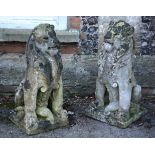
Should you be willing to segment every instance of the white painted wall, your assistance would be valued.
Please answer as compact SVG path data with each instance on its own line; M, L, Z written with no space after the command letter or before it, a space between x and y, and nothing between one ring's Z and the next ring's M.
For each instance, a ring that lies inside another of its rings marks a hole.
M67 28L67 16L0 16L0 28L4 28L19 29L32 29L37 25L41 23L47 23L55 25L55 29L58 30L66 30Z

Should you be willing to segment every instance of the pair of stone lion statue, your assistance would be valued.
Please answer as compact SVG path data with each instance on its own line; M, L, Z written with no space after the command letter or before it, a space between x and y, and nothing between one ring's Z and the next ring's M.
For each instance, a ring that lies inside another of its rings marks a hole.
M63 66L59 48L60 44L57 38L54 30L54 26L49 24L41 24L34 28L29 38L26 48L26 55L27 67L24 78L20 84L18 88L15 96L16 108L16 118L19 121L23 121L24 126L26 130L30 130L37 129L40 120L44 120L48 121L52 124L62 121L67 121L67 112L62 108L63 102L63 90L62 77L61 73ZM104 42L102 48L99 52L98 67L98 77L96 83L96 109L101 108L105 108L106 113L113 111L121 110L126 112L130 109L131 99L136 102L140 97L141 88L136 83L133 72L132 67L133 38L134 28L128 24L123 21L119 21L114 23L110 23L109 28L104 38ZM110 103L105 107L104 98L105 90L108 89Z

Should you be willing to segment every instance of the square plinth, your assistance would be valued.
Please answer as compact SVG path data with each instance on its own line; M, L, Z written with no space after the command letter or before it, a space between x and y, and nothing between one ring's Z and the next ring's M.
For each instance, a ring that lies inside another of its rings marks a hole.
M89 107L85 109L84 114L85 115L96 120L100 121L104 123L111 124L109 125L115 126L121 128L127 128L130 124L134 122L140 118L144 112L144 109L142 108L137 110L139 111L133 114L133 112L128 119L124 121L121 120L117 118L117 117L114 113L110 115L105 115L104 109L98 110L96 110L93 106L89 106Z
M25 128L23 119L21 120L20 120L15 116L17 115L12 113L9 117L10 120L17 126L21 129L23 129L21 130L27 133L25 134L32 135L33 135L49 131L59 128L61 128L69 125L69 124L68 120L64 121L60 121L55 123L56 124L52 124L48 121L39 121L38 126L38 128L33 130L28 130Z

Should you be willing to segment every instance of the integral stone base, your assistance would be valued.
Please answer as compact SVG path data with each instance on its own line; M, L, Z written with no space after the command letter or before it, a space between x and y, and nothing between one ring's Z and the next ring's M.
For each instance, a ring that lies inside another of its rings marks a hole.
M21 129L29 135L39 134L40 133L50 131L55 129L64 127L68 125L69 124L68 120L64 121L60 121L54 124L52 124L48 121L39 121L38 126L38 128L33 130L29 130L25 129L24 122L23 120L19 120L16 116L15 114L11 114L9 117L10 120Z
M127 128L130 124L134 122L140 118L144 112L143 108L142 110L141 108L137 113L130 115L129 119L128 119L124 121L121 120L123 119L118 119L116 115L118 115L114 112L111 113L113 114L107 115L105 114L104 109L98 110L97 111L94 107L90 106L89 107L85 109L85 113L84 114L89 117L95 119L104 123L111 124L109 125L115 126L121 128Z

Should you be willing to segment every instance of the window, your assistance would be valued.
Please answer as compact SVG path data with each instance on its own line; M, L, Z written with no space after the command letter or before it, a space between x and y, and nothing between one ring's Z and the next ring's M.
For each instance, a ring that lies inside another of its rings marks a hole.
M66 16L0 16L0 42L8 42L15 41L22 42L26 42L30 34L32 29L36 26L41 23L46 23L53 24L55 27L56 32L59 40L60 40L60 42L68 43L69 42L78 42L79 40L79 34L78 30L73 30L68 27L68 17Z
M47 23L55 25L55 29L58 30L66 30L67 28L67 16L0 16L0 28L18 29L31 29L35 27L37 25L41 23Z

